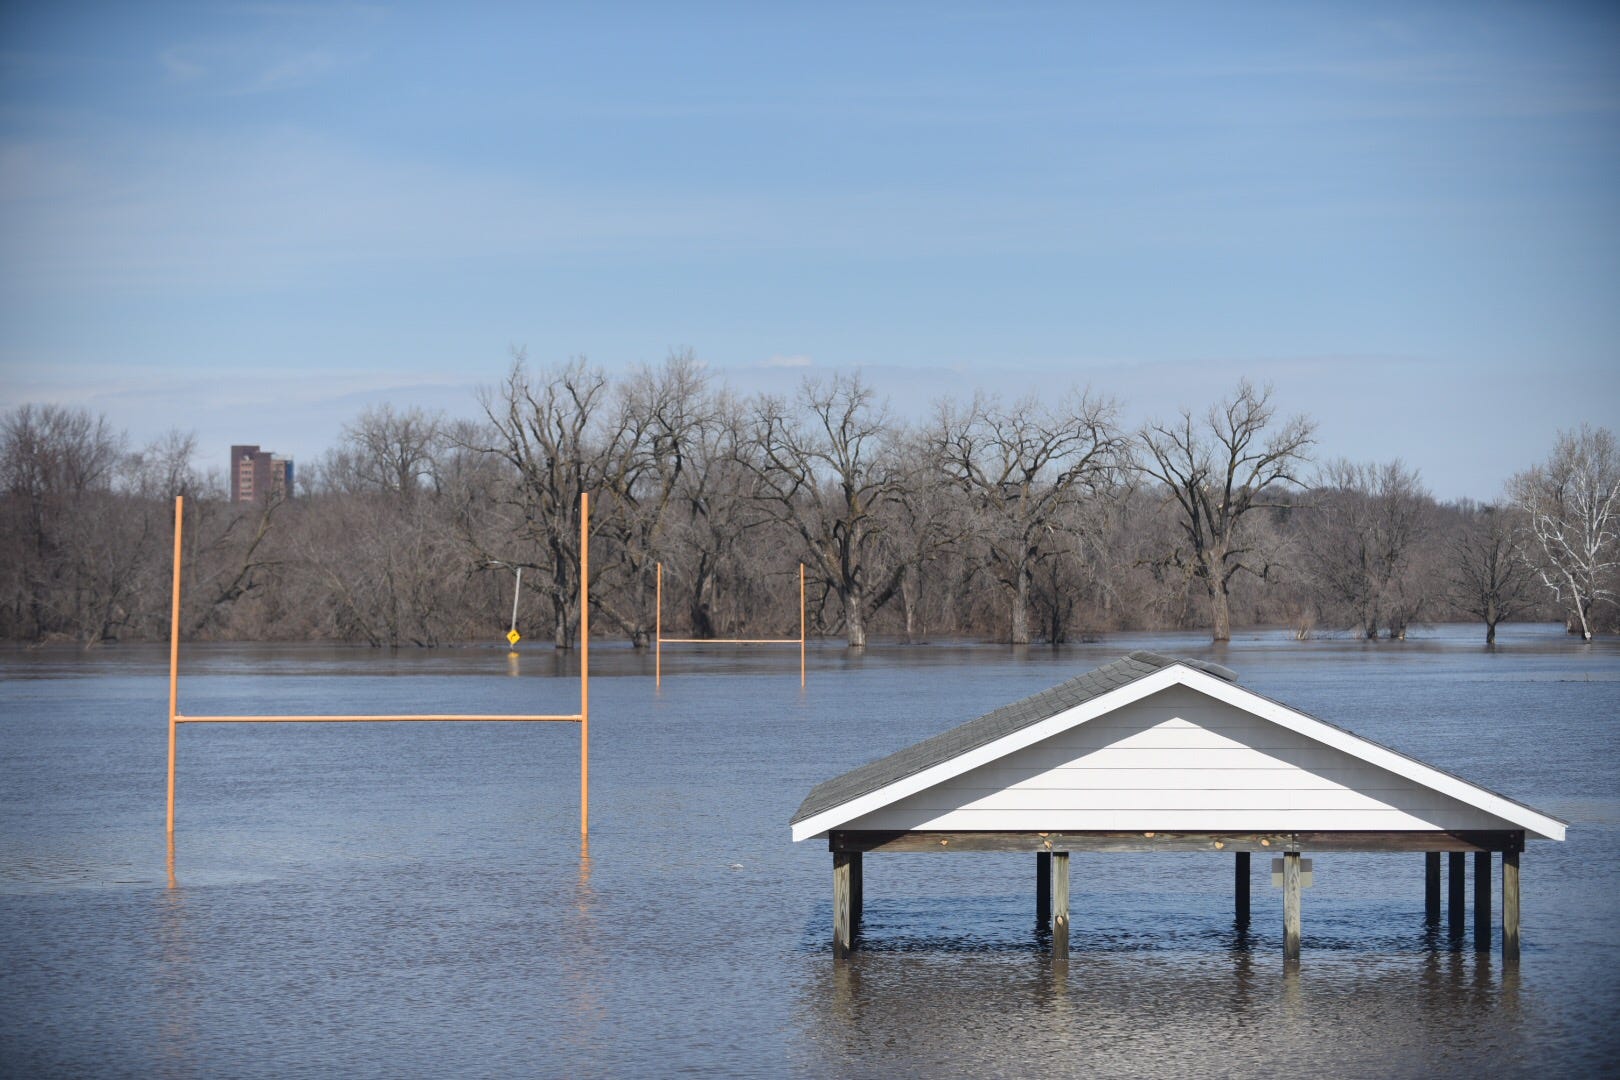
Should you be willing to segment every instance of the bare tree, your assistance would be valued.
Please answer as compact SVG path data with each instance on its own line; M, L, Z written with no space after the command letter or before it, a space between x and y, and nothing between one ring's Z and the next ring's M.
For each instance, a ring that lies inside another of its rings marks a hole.
M884 408L875 405L873 392L856 376L804 382L791 409L785 401L767 395L755 404L752 438L741 459L758 477L761 501L775 520L798 533L805 547L812 572L839 601L849 647L864 648L868 615L893 594L901 567L890 567L886 576L878 569L879 510L898 496L902 481L895 459L895 433Z
M440 418L415 408L400 413L386 405L367 409L343 430L343 443L328 459L324 488L309 495L297 547L302 566L321 583L323 600L311 605L327 615L320 629L377 646L431 646L466 635L468 606L462 600L473 565L454 528L454 501L443 497L439 459L449 451Z
M600 604L604 617L627 634L635 647L647 645L653 633L655 573L677 501L690 471L700 469L705 430L713 423L713 406L703 366L689 349L671 354L660 369L641 368L618 387L601 454L602 498L596 531L611 540L611 561L605 564Z
M703 639L737 631L746 606L738 602L746 593L745 575L752 569L769 573L768 560L745 557L759 554L760 545L744 544L745 538L757 535L774 520L762 511L761 486L757 472L743 463L753 436L744 403L723 391L712 395L708 421L695 429L697 441L677 488L679 514L668 533L670 557L666 559L666 594L677 581L690 636Z
M1532 573L1524 553L1525 534L1523 520L1512 507L1462 505L1461 528L1449 539L1448 550L1450 569L1448 583L1452 602L1461 610L1485 622L1487 644L1495 644L1497 623L1511 619L1531 604Z
M945 556L961 550L973 522L960 488L943 465L936 436L918 433L900 439L896 463L899 480L892 497L881 508L880 540L884 562L898 570L888 579L900 606L901 630L904 641L910 643L927 634L925 603L929 592L949 591L950 584L934 572Z
M1421 484L1417 473L1396 460L1383 465L1361 464L1338 460L1325 467L1319 480L1305 542L1316 587L1327 603L1341 605L1362 637L1372 639L1383 629L1391 639L1401 640L1428 600L1428 576L1421 557L1432 526L1433 500Z
M354 422L344 427L342 435L344 453L341 459L350 471L345 486L390 494L405 502L412 501L419 490L437 488L437 461L445 445L442 415L414 407L398 412L389 404L365 408Z
M940 409L936 453L951 479L972 497L983 518L983 533L994 574L1007 590L1010 605L1009 638L1014 645L1030 641L1029 608L1031 582L1036 565L1068 545L1054 542L1060 517L1077 501L1101 492L1112 486L1126 452L1126 440L1115 426L1115 404L1078 388L1051 405L1031 396L1007 409L995 398L978 397L960 414L947 405Z
M1620 537L1620 464L1612 432L1582 424L1578 430L1561 432L1549 461L1515 476L1510 484L1515 499L1527 514L1535 548L1536 574L1568 611L1568 626L1589 642L1593 636L1592 607L1600 601L1615 601L1616 594L1612 577L1620 563L1616 545Z
M1244 517L1257 508L1282 505L1280 487L1300 485L1296 473L1305 463L1315 427L1305 416L1295 416L1268 432L1274 416L1269 385L1258 389L1243 379L1234 395L1208 411L1201 425L1185 409L1176 423L1144 425L1138 435L1148 455L1141 468L1168 489L1167 500L1175 505L1183 541L1166 558L1204 584L1210 604L1213 641L1231 639L1230 590L1233 576L1244 571L1264 578L1271 561L1244 538Z
M4 522L7 568L3 576L6 616L12 635L37 641L69 637L89 644L111 635L120 618L130 580L131 541L139 540L141 529L121 543L115 534L127 515L119 514L113 485L124 455L124 437L109 428L105 419L82 409L26 404L0 417L0 488L6 495Z

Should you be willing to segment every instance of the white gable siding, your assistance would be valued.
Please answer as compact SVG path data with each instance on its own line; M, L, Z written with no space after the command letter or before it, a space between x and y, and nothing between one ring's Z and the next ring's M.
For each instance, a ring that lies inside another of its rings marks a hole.
M1223 831L1502 829L1513 827L1508 821L1185 686L1173 686L841 825L847 829Z

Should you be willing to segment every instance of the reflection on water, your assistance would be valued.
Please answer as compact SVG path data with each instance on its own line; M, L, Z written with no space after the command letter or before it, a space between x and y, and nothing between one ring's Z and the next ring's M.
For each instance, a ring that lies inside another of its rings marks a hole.
M159 1004L160 1024L158 1054L162 1063L162 1073L169 1075L191 1075L194 1071L196 1034L192 1008L194 993L193 960L185 926L185 895L177 886L172 875L173 848L171 843L169 890L160 903L158 911L159 964L153 989Z
M1347 1076L1594 1075L1614 1067L1620 987L1620 649L1571 647L1560 634L1518 627L1488 654L1470 631L1398 645L1253 637L1216 652L1192 635L1020 652L976 646L812 650L805 688L775 653L709 650L681 655L680 676L654 692L651 657L608 645L593 650L592 843L579 846L577 732L560 725L225 725L184 729L176 844L163 836L166 689L163 648L5 653L0 668L0 1073L140 1076L663 1075L680 1071L744 1075L1274 1075L1308 1069ZM1320 853L1304 906L1303 962L1284 970L1280 898L1256 860L1250 920L1233 919L1230 856L1108 856L1075 860L1072 959L1055 964L1034 918L1033 865L1012 856L868 856L860 949L844 964L830 961L831 861L823 843L789 844L786 821L813 783L1140 646L1221 660L1256 689L1572 821L1568 844L1533 844L1524 857L1524 956L1517 970L1475 947L1471 927L1425 914L1422 857ZM577 705L576 657L537 646L389 653L324 646L188 646L182 692L193 712L256 712L270 699L294 712L571 712Z
M886 1062L884 1071L907 1075L1263 1075L1281 1071L1290 1058L1314 1063L1325 1075L1502 1075L1537 1066L1535 1053L1527 1053L1516 985L1455 954L1428 953L1418 965L1388 957L1307 959L1291 970L1277 958L1238 953L1228 957L1076 955L1067 964L970 954L931 955L920 953L862 954L826 967L800 989L810 1059L799 1064L812 1074L863 1074L874 1059Z

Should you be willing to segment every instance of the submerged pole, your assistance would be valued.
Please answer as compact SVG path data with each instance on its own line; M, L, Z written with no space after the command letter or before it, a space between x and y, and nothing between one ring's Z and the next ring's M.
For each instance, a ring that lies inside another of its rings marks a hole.
M1250 918L1251 867L1250 853L1246 851L1235 852L1234 883L1234 917L1239 923L1247 924Z
M518 566L515 572L514 599L509 634L515 633L521 590L522 567Z

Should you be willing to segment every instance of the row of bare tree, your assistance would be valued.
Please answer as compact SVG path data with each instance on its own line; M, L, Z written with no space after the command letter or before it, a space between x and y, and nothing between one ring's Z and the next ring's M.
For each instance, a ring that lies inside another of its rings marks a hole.
M1615 626L1620 553L1620 461L1611 432L1586 428L1561 435L1550 459L1512 478L1499 504L1437 503L1403 463L1310 462L1313 429L1306 417L1277 417L1268 390L1245 382L1209 411L1123 430L1115 403L1088 391L1009 403L992 396L940 403L924 423L899 423L858 376L805 381L795 396L740 398L713 383L689 353L615 381L583 362L535 370L520 354L503 383L481 394L477 421L384 406L360 413L321 462L301 468L301 491L289 500L233 505L197 467L192 437L177 434L135 451L99 417L55 406L24 406L0 417L0 637L35 642L157 638L167 633L172 497L187 497L183 631L189 636L252 639L337 639L392 646L488 640L504 631L516 573L522 570L521 627L566 649L578 633L579 493L592 492L592 624L640 646L654 635L656 567L663 565L666 637L794 636L798 626L797 565L807 566L811 628L861 647L873 631L913 641L948 635L1054 642L1110 630L1206 627L1221 641L1238 625L1290 624L1302 637L1322 628L1401 639L1413 622L1473 619L1485 623L1488 642L1504 619L1561 617L1582 636Z

